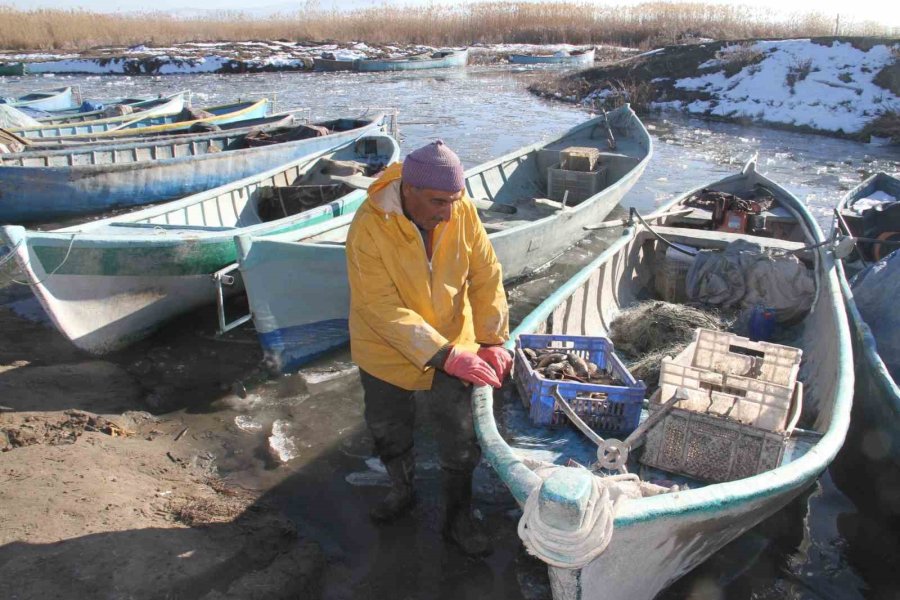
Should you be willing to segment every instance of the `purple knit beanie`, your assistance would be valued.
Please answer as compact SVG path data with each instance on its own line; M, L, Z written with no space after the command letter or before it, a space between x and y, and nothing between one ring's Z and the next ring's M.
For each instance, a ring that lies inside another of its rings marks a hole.
M458 192L464 188L464 172L461 162L456 154L444 144L443 140L438 140L410 153L402 164L402 180L406 183L419 188L424 188L449 192Z

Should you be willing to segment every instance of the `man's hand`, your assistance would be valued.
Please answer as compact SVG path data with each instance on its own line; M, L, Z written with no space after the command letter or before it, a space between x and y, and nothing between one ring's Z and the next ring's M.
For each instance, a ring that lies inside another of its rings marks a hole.
M466 351L452 346L442 369L450 375L476 385L489 385L496 388L501 387L501 383L491 366L475 353Z
M513 364L513 360L508 351L503 346L485 346L478 349L477 356L489 364L493 369L497 377L501 382L506 379L509 375Z

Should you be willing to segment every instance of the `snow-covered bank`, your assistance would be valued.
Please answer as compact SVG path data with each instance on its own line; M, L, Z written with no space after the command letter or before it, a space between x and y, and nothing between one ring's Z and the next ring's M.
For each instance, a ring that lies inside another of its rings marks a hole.
M878 136L872 125L897 118L900 109L900 40L888 40L827 38L702 44L682 47L668 47L607 68L600 68L535 86L537 92L587 104L623 98L649 110L674 110L705 117L748 121L815 132L857 137Z

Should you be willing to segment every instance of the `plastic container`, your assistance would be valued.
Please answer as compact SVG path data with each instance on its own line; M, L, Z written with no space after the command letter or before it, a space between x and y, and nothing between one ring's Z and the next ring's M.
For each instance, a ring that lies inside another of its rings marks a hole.
M730 333L698 328L694 341L674 359L664 358L661 365L660 380L661 397L669 399L679 386L686 390L688 399L679 404L680 409L730 418L741 423L774 432L784 432L787 426L802 353L800 349L764 342L756 342Z
M769 341L774 333L776 322L774 308L765 307L761 305L757 305L752 308L748 324L749 336L750 341Z
M519 336L516 342L515 363L515 380L522 399L534 423L541 425L562 424L569 421L553 397L553 387L558 386L559 392L582 418L595 430L619 435L628 434L638 426L646 387L643 381L635 379L616 355L611 341L605 337L532 334ZM565 352L573 352L624 382L624 386L604 385L546 379L533 370L523 351L524 348L536 349L557 348ZM590 398L591 393L605 394L605 398Z
M606 167L600 166L596 171L577 171L562 169L558 164L548 169L548 195L550 199L561 202L565 199L567 205L571 206L588 198L599 192L604 188L606 179Z
M789 432L777 433L737 422L727 418L677 408L673 408L665 418L648 432L645 447L640 457L640 462L648 466L710 482L734 481L776 468L781 464ZM790 429L799 417L803 385L798 383L796 401ZM651 401L649 412L651 416L662 406Z
M599 160L600 156L600 152L598 148L592 147L569 147L562 150L560 154L562 168L567 170L584 172L593 171Z

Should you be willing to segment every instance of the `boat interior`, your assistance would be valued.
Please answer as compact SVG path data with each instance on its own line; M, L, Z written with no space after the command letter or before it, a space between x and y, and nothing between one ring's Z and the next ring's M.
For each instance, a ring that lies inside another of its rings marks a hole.
M226 231L279 221L315 207L328 205L333 217L352 213L364 199L364 193L352 194L354 190L364 189L371 182L371 177L381 171L392 160L396 160L396 144L384 134L365 136L334 151L313 159L291 163L288 167L260 179L248 181L242 185L230 186L217 193L205 192L180 200L95 222L77 225L57 231L64 232L82 231L106 235L132 235L150 230L190 233Z
M190 138L183 140L164 140L125 145L113 144L107 146L36 152L24 152L0 155L0 166L45 167L62 167L121 164L155 161L203 155L296 141L352 130L372 124L372 120L344 118L311 124L299 123L275 127L246 130L230 135L224 133L203 138Z
M877 262L895 250L900 242L900 180L880 172L852 192L839 207L835 224L842 234L879 241L858 241L853 252L843 261L848 278L866 267L868 263Z
M647 482L691 488L738 479L792 462L803 455L821 438L830 418L830 404L838 378L838 349L822 341L834 339L836 324L831 316L833 297L819 293L818 254L805 247L815 242L801 221L774 186L765 186L766 192L760 192L758 176L753 173L748 177L729 178L710 188L744 199L766 197L765 210L777 218L763 229L746 226L743 231L728 231L728 217L716 227L711 211L693 205L694 194L669 207L665 224L650 223L655 233L636 223L637 233L626 242L568 297L555 307L549 318L534 333L607 337L616 318L628 309L649 301L661 301L718 311L735 310L730 332L747 337L747 307L705 307L686 297L684 281L693 258L674 257L671 246L658 238L658 234L671 244L693 252L722 249L737 241L758 243L774 257L790 255L798 256L804 276L815 282L813 305L775 326L769 341L803 350L797 380L803 383L782 398L783 428L770 431L737 431L744 413L734 420L726 416L715 430L709 423L670 415L649 430L648 444L630 453L626 468ZM610 474L597 468L597 445L576 429L556 403L557 425L535 425L529 416L527 392L520 392L494 409L501 435L520 455L533 460L566 464L567 459L603 474ZM727 348L757 366L763 358L751 343L746 349L736 342ZM645 401L641 422L668 400L657 388L649 402ZM702 383L698 386L740 397L749 392ZM678 465L692 460L693 474L662 468L667 464ZM657 436L652 461L643 456L653 436ZM597 429L601 437L625 438ZM553 348L572 347L569 342L557 342ZM628 365L641 357L622 357ZM606 403L600 413L615 409Z

